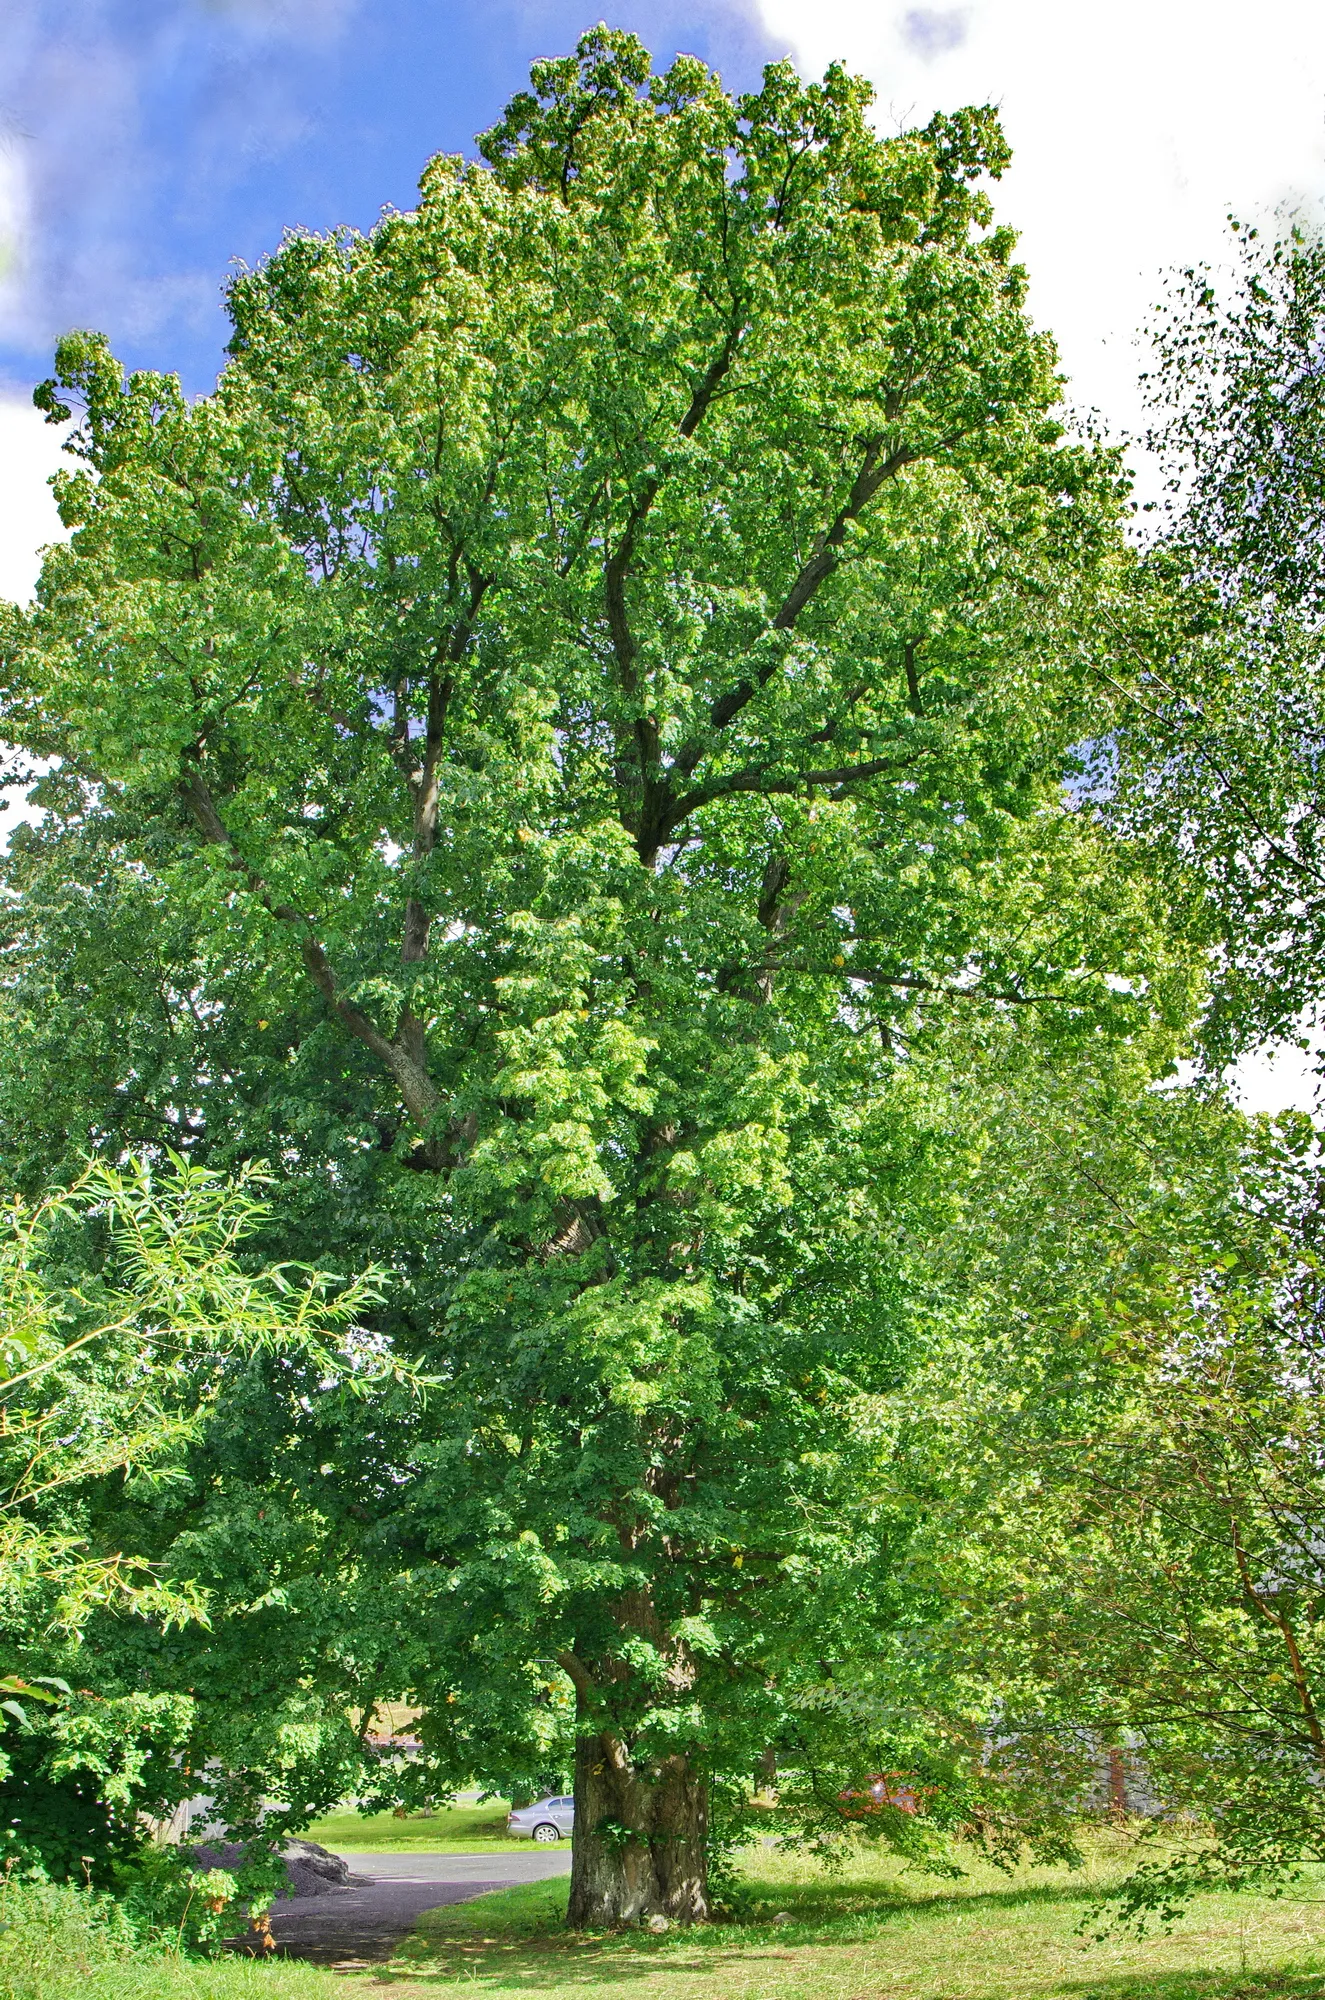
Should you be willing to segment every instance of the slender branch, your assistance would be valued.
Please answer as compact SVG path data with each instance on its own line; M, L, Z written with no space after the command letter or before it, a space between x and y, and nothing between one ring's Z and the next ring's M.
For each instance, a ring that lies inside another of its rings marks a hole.
M877 435L867 441L862 462L847 497L830 524L819 536L814 551L801 568L771 622L772 631L792 631L800 615L838 565L848 531L885 482L894 477L916 458L917 453L902 445L883 457L883 438ZM712 705L709 718L709 729L720 730L733 720L778 669L773 661L752 678L744 679ZM697 767L707 745L687 745L677 760L688 771Z
M300 949L305 969L335 1017L382 1061L395 1081L412 1119L426 1133L441 1106L441 1098L417 1052L387 1038L367 1014L344 998L324 948L313 933L309 919L291 906L275 904L263 876L247 864L221 819L201 772L194 770L182 782L182 791L206 839L226 850L230 862L262 904L277 920L301 925Z
M261 903L279 922L306 921L292 905L275 905L264 877L246 861L221 819L201 771L195 768L181 780L181 792L206 840L226 851L230 866L244 878L248 886Z
M1278 1607L1268 1604L1253 1584L1237 1518L1230 1508L1229 1513L1230 1532L1240 1578L1246 1598L1278 1630L1284 1642L1301 1711L1320 1767L1325 1772L1325 1733L1312 1696L1297 1640L1290 1621Z
M918 760L919 752L903 758L882 757L855 764L795 773L785 778L770 777L763 769L756 767L734 773L693 788L670 803L660 821L659 839L663 839L699 808L722 797L751 792L767 796L795 794L812 787L837 788L833 795L840 798L851 785L891 772L910 768Z
M1071 1002L1072 995L1063 993L1027 994L1008 989L993 989L983 986L962 986L876 968L845 964L838 966L825 966L790 960L764 961L772 971L789 971L811 976L835 978L934 994L940 997L979 1001L997 1001L1024 1006Z
M916 667L916 642L907 640L903 649L904 668L908 693L908 703L912 713L918 717L922 714L922 706L919 680Z
M635 686L634 663L639 649L630 628L625 596L625 585L632 563L638 535L662 487L662 475L654 472L644 481L628 515L621 539L605 566L604 579L609 629L623 687L632 692ZM743 328L739 325L729 328L724 344L693 391L691 401L678 427L681 437L690 439L701 423L719 386L732 365Z
M772 622L775 630L791 630L802 612L837 565L848 530L884 483L899 473L916 455L909 448L900 446L886 457L882 457L883 439L875 438L868 442L863 461L844 504L821 538L815 553L803 566Z
M0 1398L7 1396L12 1389L54 1367L91 1342L113 1333L126 1330L133 1322L131 1316L123 1316L118 1320L101 1325L75 1339L57 1352L19 1374L7 1376L0 1380Z

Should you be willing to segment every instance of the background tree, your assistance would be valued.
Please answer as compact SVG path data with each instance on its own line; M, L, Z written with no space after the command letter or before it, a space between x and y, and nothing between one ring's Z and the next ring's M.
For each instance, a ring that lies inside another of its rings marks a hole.
M953 1597L954 1668L1000 1681L1010 1753L1088 1783L1099 1742L1132 1740L1159 1805L1201 1823L1168 1865L1140 1868L1129 1895L1134 1913L1164 1907L1200 1881L1269 1879L1320 1853L1319 1746L1318 1135L1306 1119L1250 1128L1218 1095L1146 1094L1115 1052L1103 1066L1006 1067L997 1084L1009 1114L971 1181L972 1212L935 1250L948 1329L965 1328L915 1399L929 1412L915 1434L911 1476L937 1507L926 1525L933 1575ZM1183 273L1156 325L1152 447L1167 459L1170 498L1145 557L1101 612L1115 639L1094 667L1114 709L1082 791L1152 875L1176 926L1207 951L1212 985L1200 1026L1206 1055L1218 1064L1271 1036L1296 1033L1322 995L1320 868L1322 353L1325 253L1315 235L1288 226L1275 241L1239 229L1241 271L1227 289L1207 270Z
M417 210L360 235L297 236L231 287L232 358L213 396L188 404L168 375L123 376L99 338L71 336L40 400L83 417L61 501L74 541L48 556L36 612L11 621L8 730L60 764L41 789L49 819L14 845L9 1006L26 1067L2 1086L24 1158L55 1155L80 1121L222 1161L280 1137L282 1249L381 1255L399 1286L377 1327L436 1380L426 1405L390 1393L366 1406L308 1376L255 1377L213 1427L192 1494L153 1515L164 1560L207 1521L208 1546L252 1581L275 1564L257 1494L301 1547L294 1568L358 1592L336 1670L359 1686L374 1648L407 1677L438 1778L542 1770L568 1727L575 1740L574 1921L705 1915L710 1795L785 1737L807 1756L799 1677L879 1643L897 1540L856 1399L900 1379L914 1340L904 1227L932 1203L943 1141L909 1055L946 1007L1039 1021L1061 1046L1185 1015L1186 972L1157 945L1152 909L1064 790L1072 744L1093 733L1094 603L1122 562L1115 462L1062 436L1052 349L1023 316L1024 282L985 191L1008 157L993 113L970 109L889 141L869 130L866 87L837 70L807 86L784 64L736 101L692 58L657 76L633 37L597 29L569 59L541 64L472 163L434 160ZM824 1732L824 1796L847 1737Z
M1101 1797L1101 1745L1125 1745L1133 1800L1152 1810L1162 1848L1133 1874L1122 1908L1133 1915L1174 1908L1195 1886L1276 1880L1321 1853L1322 1438L1320 1433L1319 1140L1310 1120L1296 1113L1274 1128L1189 1091L1141 1091L1130 1051L1047 1077L1013 1061L1004 1069L1003 1118L969 1178L953 1227L930 1247L945 1329L891 1420L923 1519L911 1556L950 1605L945 1638L929 1637L957 1685L997 1690L998 1738L990 1759L1020 1785L1061 1786L1064 1804Z
M1203 268L1181 275L1156 321L1150 388L1156 423L1150 446L1168 464L1169 499L1143 572L1151 587L1119 615L1118 644L1108 675L1117 701L1116 768L1102 777L1119 827L1158 858L1173 906L1214 949L1222 967L1207 1026L1211 1049L1221 1061L1250 1043L1297 1030L1300 1014L1315 1010L1325 977L1322 943L1321 647L1325 576L1321 553L1325 474L1321 351L1325 325L1325 244L1296 226L1269 240L1234 224L1241 264L1231 285Z

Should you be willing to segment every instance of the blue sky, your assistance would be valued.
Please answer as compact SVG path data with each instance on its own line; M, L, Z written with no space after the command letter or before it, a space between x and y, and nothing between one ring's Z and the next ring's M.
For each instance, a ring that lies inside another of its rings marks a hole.
M383 205L410 206L421 165L434 152L466 150L524 80L532 58L565 51L597 15L592 0L0 0L0 257L0 395L22 396L48 371L52 340L70 325L103 329L128 364L179 369L188 389L205 389L215 376L225 335L219 292L231 258L254 260L276 245L285 226L371 225ZM750 82L777 48L745 0L657 0L613 6L612 21L633 28L663 57L682 47L714 63L733 84Z
M232 258L252 261L276 245L285 226L371 225L384 204L410 205L422 163L433 151L466 149L523 81L532 58L569 49L605 0L0 0L0 430L47 369L55 336L76 324L105 330L127 363L177 368L191 391L211 385L225 333L219 293ZM1057 333L1078 403L1099 408L1115 429L1139 428L1134 335L1171 265L1222 255L1227 211L1260 216L1282 198L1318 205L1325 188L1325 6L1314 0L935 0L619 0L608 17L635 30L664 61L680 46L706 57L738 88L755 81L763 61L791 51L811 73L840 58L875 82L881 126L923 122L934 109L990 100L1001 106L1016 159L999 195L1000 214L1021 230L1035 316Z

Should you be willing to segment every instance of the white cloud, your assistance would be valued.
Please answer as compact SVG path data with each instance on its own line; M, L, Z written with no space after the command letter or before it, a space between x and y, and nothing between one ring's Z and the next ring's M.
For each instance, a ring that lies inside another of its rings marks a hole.
M33 594L40 565L40 550L45 544L66 538L47 481L61 463L62 430L48 425L39 411L17 400L0 400L0 599L25 603Z
M966 40L969 26L969 10L964 8L944 10L924 7L909 9L901 15L898 25L902 42L911 53L927 61L956 49Z
M18 132L0 123L0 316L17 296L22 281L28 229L28 195L24 156Z
M1321 1082L1321 1047L1318 1035L1308 1051L1291 1044L1273 1044L1242 1058L1228 1073L1228 1082L1237 1101L1246 1112L1274 1115L1289 1108L1316 1111Z
M1325 194L1325 7L1313 0L1115 0L1106 8L1043 0L981 0L969 7L878 5L878 0L759 0L765 27L812 73L839 59L875 83L881 131L924 123L934 111L990 101L1000 106L1015 162L994 195L999 217L1017 227L1031 279L1031 311L1057 336L1075 404L1099 409L1111 429L1140 433L1146 421L1136 379L1144 361L1135 339L1173 268L1228 258L1227 215L1267 221L1285 200L1319 214ZM1248 1055L1229 1072L1229 1085L1247 1111L1315 1108L1321 1045L1308 1051L1281 1044Z
M61 442L68 428L47 425L42 414L28 403L0 398L0 598L24 604L34 593L44 545L67 538L47 481L61 463ZM15 826L21 821L38 822L42 812L29 804L27 785L0 786L0 852L7 848Z
M990 101L1000 104L1016 160L996 196L1000 218L1020 228L1035 317L1058 335L1075 403L1100 408L1113 427L1142 428L1134 334L1159 293L1164 269L1226 255L1225 215L1257 219L1288 197L1316 203L1325 192L1325 8L1314 0L1115 0L1107 7L1065 4L1063 0L985 0L963 8L879 6L876 0L760 0L765 26L812 72L839 58L870 77L878 91L877 119L883 130L926 121L934 110Z

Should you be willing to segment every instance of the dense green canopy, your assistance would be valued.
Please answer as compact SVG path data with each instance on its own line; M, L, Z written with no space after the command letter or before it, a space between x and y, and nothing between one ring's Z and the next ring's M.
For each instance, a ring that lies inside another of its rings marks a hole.
M598 29L517 98L474 162L434 160L417 207L364 235L296 236L230 287L235 339L215 395L189 403L169 375L123 374L100 338L65 340L45 406L82 418L60 500L74 541L48 554L37 609L9 627L7 729L58 764L9 862L4 1119L17 1173L38 1177L74 1147L172 1144L215 1165L266 1156L283 1176L273 1242L337 1267L378 1257L392 1277L374 1324L432 1383L357 1401L315 1371L247 1369L222 1401L184 1487L137 1510L167 1568L197 1576L235 1609L207 1653L220 1711L255 1672L342 1704L408 1694L424 1706L425 1782L547 1773L576 1748L576 1916L703 1915L713 1786L735 1792L769 1748L795 1763L811 1820L871 1768L925 1768L939 1821L966 1813L972 1760L919 1729L905 1634L928 1614L899 1567L910 1506L891 1495L868 1399L901 1383L922 1330L915 1245L946 1216L979 1131L957 1127L926 1063L987 1062L1005 1037L1061 1056L1130 1037L1160 1071L1191 1005L1187 967L1158 938L1149 892L1073 799L1074 747L1102 730L1099 607L1127 573L1116 461L1063 434L1052 345L1028 324L1009 231L993 227L988 188L1008 156L993 112L966 110L894 139L871 131L866 87L837 70L807 86L784 64L740 100L689 57L659 77L633 38ZM117 1629L103 1639L108 1672L192 1675L198 1654ZM823 1698L843 1662L892 1658L892 1695L862 1717Z

